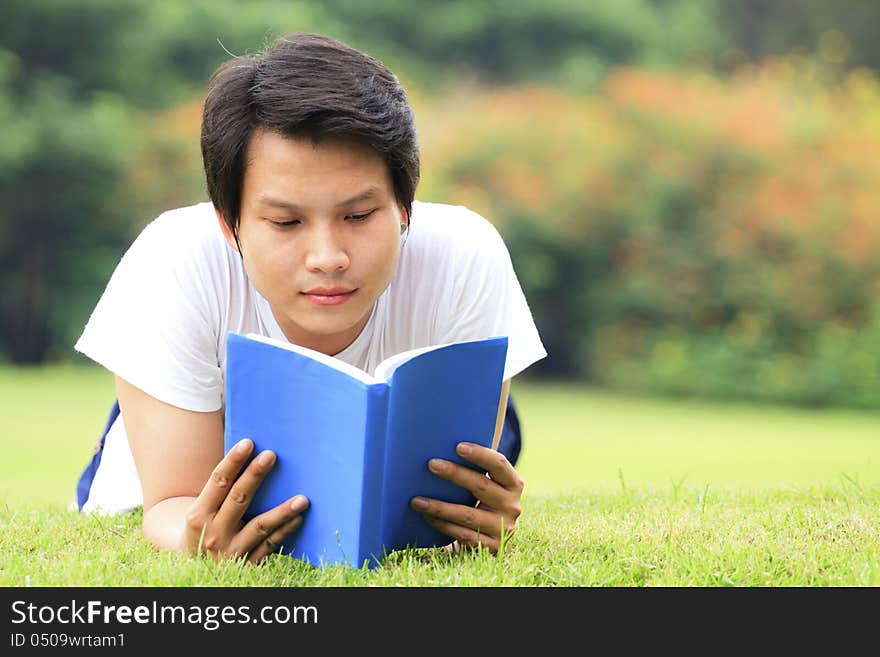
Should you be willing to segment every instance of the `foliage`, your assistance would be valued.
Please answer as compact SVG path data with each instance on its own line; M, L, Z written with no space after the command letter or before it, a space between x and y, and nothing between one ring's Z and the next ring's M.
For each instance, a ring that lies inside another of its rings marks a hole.
M404 72L436 90L463 79L483 83L541 82L571 89L594 88L612 65L633 64L668 66L708 62L723 40L713 15L705 5L684 0L610 0L587 2L576 0L487 0L476 3L465 0L402 2L398 0L377 0L367 3L344 0L326 0L321 3L328 15L337 21L343 34L369 51L384 55Z
M198 119L200 98L211 72L232 53L246 55L288 31L321 31L386 59L395 71L435 82L459 78L464 69L488 76L545 75L567 62L567 71L586 70L592 82L613 58L634 61L667 53L672 61L682 49L663 42L663 13L644 0L588 5L567 1L506 3L421 2L401 3L391 0L374 3L200 0L185 3L126 0L110 3L103 0L3 0L0 27L0 193L6 201L0 212L0 275L5 283L0 308L0 353L21 364L67 356L115 262L140 227L164 209L204 198L197 144L186 127L188 118ZM438 53L450 53L441 72ZM700 17L697 12L681 9L679 13ZM697 41L708 48L709 37Z
M248 54L290 30L322 31L378 56L399 73L414 99L423 143L423 199L467 203L494 220L507 239L551 356L533 370L634 389L876 407L879 403L880 307L872 301L877 291L877 161L880 118L877 76L866 67L880 60L871 28L878 5L862 0L827 5L816 0L790 0L781 8L756 1L629 0L586 3L566 0L399 2L195 0L191 2L4 0L0 36L0 251L0 354L18 363L66 358L118 257L139 229L162 210L205 198L197 140L201 101L208 76L229 53ZM748 65L750 60L794 49L801 53Z
M880 405L880 310L875 300L880 290L880 130L880 84L866 68L851 72L838 83L825 62L791 57L744 69L730 79L701 74L668 74L621 68L610 74L600 93L580 98L543 88L514 88L464 93L422 119L426 177L421 196L471 205L496 222L508 240L517 269L552 357L540 366L547 372L586 376L597 382L634 389L822 404Z
M76 89L64 78L47 76L22 84L16 60L8 51L0 51L0 141L4 145L0 159L0 196L5 200L0 210L0 276L5 290L0 301L0 347L16 362L38 362L50 355L49 347L60 342L68 343L77 327L81 327L89 309L82 300L105 280L107 268L129 238L128 231L114 222L124 202L122 187L127 149L133 144L130 115L116 96L97 93L80 100ZM21 86L19 93L7 93L15 86Z
M722 27L727 48L720 49L716 64L723 66L744 57L754 61L795 52L803 53L816 50L851 69L865 66L877 69L880 65L880 42L876 37L876 26L880 20L880 5L874 0L848 0L841 2L828 2L824 0L785 0L781 2L768 2L764 0L709 0L718 25Z

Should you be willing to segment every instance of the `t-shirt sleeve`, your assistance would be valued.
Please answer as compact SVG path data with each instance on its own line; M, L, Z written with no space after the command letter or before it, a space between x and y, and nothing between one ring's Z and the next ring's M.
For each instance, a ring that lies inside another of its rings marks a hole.
M541 340L530 309L516 274L506 245L495 227L480 215L469 211L467 229L459 234L458 251L460 255L453 259L453 284L447 288L451 294L447 301L452 312L445 314L441 343L499 336L508 336L508 349L504 377L506 381L547 355Z
M209 288L213 277L205 272L204 245L180 237L188 229L171 225L172 220L161 217L145 228L122 257L74 348L156 399L183 409L204 412L218 410L222 404L223 377L218 357L218 306L216 296Z

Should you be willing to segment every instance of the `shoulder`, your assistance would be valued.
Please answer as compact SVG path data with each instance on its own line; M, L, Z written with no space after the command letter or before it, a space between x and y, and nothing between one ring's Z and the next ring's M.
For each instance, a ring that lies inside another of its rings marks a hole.
M165 272L169 274L188 272L192 274L204 274L206 270L219 268L225 269L229 260L228 247L221 231L211 203L200 203L163 212L144 227L124 255L121 265L138 270L143 267L154 276Z
M497 230L487 218L465 206L418 201L414 201L413 206L413 226L417 229L423 228L433 234L461 236L472 231L489 234L497 234Z
M465 258L473 258L502 255L507 255L507 249L499 232L492 222L480 214L464 206L422 202L413 203L413 213L409 238L414 244L416 250L432 253L444 253Z
M145 226L118 263L75 348L157 399L190 410L209 411L219 408L222 395L222 375L219 365L218 346L231 292L232 278L222 250L225 243L210 203L165 212Z
M396 290L406 290L408 302L416 298L436 306L431 312L443 314L490 286L509 279L508 274L512 267L509 252L498 230L487 218L465 206L418 202L413 207L411 227L402 247Z
M115 270L107 288L119 290L125 298L154 299L155 310L177 307L181 314L187 308L199 308L202 315L215 319L231 294L230 285L236 285L242 276L236 275L237 261L223 236L211 203L201 203L164 212L146 225L125 253Z
M225 244L212 204L207 202L165 211L145 226L136 240L154 248L162 248L170 252L186 252L195 247L214 247Z

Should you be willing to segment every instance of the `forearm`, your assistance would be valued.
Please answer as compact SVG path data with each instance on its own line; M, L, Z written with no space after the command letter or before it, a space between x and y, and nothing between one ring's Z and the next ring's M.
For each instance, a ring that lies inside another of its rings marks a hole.
M143 524L143 534L157 549L182 552L186 551L185 533L186 529L186 515L196 498L187 496L168 498L157 503L144 513Z

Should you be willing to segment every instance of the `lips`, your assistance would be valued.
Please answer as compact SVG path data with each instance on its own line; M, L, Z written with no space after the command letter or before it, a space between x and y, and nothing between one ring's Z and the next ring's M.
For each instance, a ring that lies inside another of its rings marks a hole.
M346 302L357 290L356 288L334 287L316 287L300 293L314 303L323 306L338 305Z

